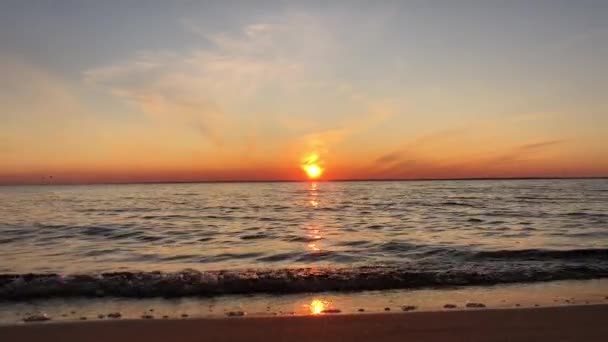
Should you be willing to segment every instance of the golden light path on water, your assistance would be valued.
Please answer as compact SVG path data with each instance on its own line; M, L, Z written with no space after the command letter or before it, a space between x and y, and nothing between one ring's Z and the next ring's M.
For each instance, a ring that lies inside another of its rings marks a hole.
M309 191L311 198L309 202L312 207L317 208L319 204L318 194L317 187L317 183L313 182L310 187Z
M306 227L308 238L313 242L309 242L306 247L311 252L315 253L321 250L317 243L318 240L322 239L320 227L316 224L311 224ZM329 301L318 298L314 298L306 307L311 315L319 315L325 312L331 303ZM318 208L319 204L319 199L318 184L313 181L310 185L309 191L310 199L309 203L311 207ZM305 170L310 177L311 174L306 168Z
M323 313L326 309L329 304L327 301L319 299L313 299L309 305L308 304L309 310L311 315L318 315Z
M307 245L307 249L312 252L319 252L320 248L317 243L317 239L318 240L322 239L320 227L316 224L311 224L307 226L307 236L311 241ZM320 202L318 196L319 196L318 191L318 187L316 182L312 182L309 189L310 199L309 203L312 208L318 208Z

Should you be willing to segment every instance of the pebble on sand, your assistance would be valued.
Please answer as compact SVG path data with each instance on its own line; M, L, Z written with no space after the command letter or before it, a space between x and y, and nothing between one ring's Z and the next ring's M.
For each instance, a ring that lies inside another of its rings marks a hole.
M181 316L182 318L186 318L190 316L187 314L182 314Z
M101 314L100 313L97 317L100 319L104 319L105 317L105 315Z
M110 318L115 318L113 319L120 318L122 317L122 314L119 312L114 312L107 315Z
M232 317L240 317L245 316L245 312L241 311L232 311L227 313L227 316Z
M146 319L154 319L154 316L149 314L145 314L141 316L141 318Z
M163 319L167 319L170 317L167 315L163 315Z
M389 311L392 310L388 307L385 307L384 310L385 311Z
M322 313L327 314L334 314L341 313L341 310L339 309L325 309L327 310L323 310Z
M360 308L359 307L358 312L363 312L366 310L362 308Z
M457 305L453 304L445 304L443 307L446 309L452 309L457 308Z
M478 303L472 302L471 303L467 303L466 306L468 308L485 308L486 306L486 305L482 303Z
M417 309L417 306L409 305L402 307L402 311L408 312L406 311L412 311Z
M87 317L83 317L85 316L78 318L81 320L87 320Z
M47 314L43 313L39 314L36 314L28 316L23 319L24 322L41 322L50 320L50 318Z

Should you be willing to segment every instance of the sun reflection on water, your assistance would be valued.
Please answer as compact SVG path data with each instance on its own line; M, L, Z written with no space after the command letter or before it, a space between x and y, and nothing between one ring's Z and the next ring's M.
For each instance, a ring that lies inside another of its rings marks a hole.
M321 229L316 225L310 225L306 227L306 234L308 238L308 242L306 245L307 249L312 252L319 252L321 249L317 241L323 238L321 234Z
M313 208L317 208L319 204L318 194L317 183L313 182L311 184L310 182L310 187L308 190L310 197L309 203Z
M320 251L320 248L314 243L309 243L307 246L311 251L316 252Z
M309 309L311 315L317 315L321 314L325 310L329 303L326 301L319 299L313 299L311 303L308 305Z
M308 241L306 245L306 249L311 252L319 252L321 249L316 241L322 239L321 231L318 225L313 223L306 227L306 234L308 238ZM309 196L308 201L309 205L313 208L318 208L319 204L319 197L318 184L315 182L310 182L309 185L308 192Z

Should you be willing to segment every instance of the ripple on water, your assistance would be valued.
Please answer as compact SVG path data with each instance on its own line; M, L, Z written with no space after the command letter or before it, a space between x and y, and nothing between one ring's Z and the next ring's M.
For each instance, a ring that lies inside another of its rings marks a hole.
M18 187L0 188L0 258L3 270L19 274L52 270L64 273L116 270L178 271L187 267L220 270L263 268L274 270L292 267L324 267L347 268L355 265L413 267L421 270L450 271L455 266L499 271L505 267L519 267L512 272L527 272L528 268L548 270L594 264L601 271L608 258L603 252L583 252L590 249L606 249L606 222L608 218L608 180L532 181L426 182L319 182L314 189L310 183L200 184L56 187ZM313 199L318 207L310 207Z
M240 239L245 240L253 240L270 238L271 236L267 234L261 233L256 233L258 234L242 235L241 234Z

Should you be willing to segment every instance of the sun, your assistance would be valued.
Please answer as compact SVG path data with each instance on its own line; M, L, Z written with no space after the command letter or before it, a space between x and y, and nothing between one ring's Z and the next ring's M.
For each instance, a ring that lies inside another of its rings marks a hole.
M315 179L319 178L322 174L324 170L320 165L319 158L319 154L313 153L304 158L301 166L304 171L307 175L309 179Z
M313 165L306 165L305 164L304 169L309 178L314 179L315 179L319 178L323 171L321 167L315 164L311 164Z

